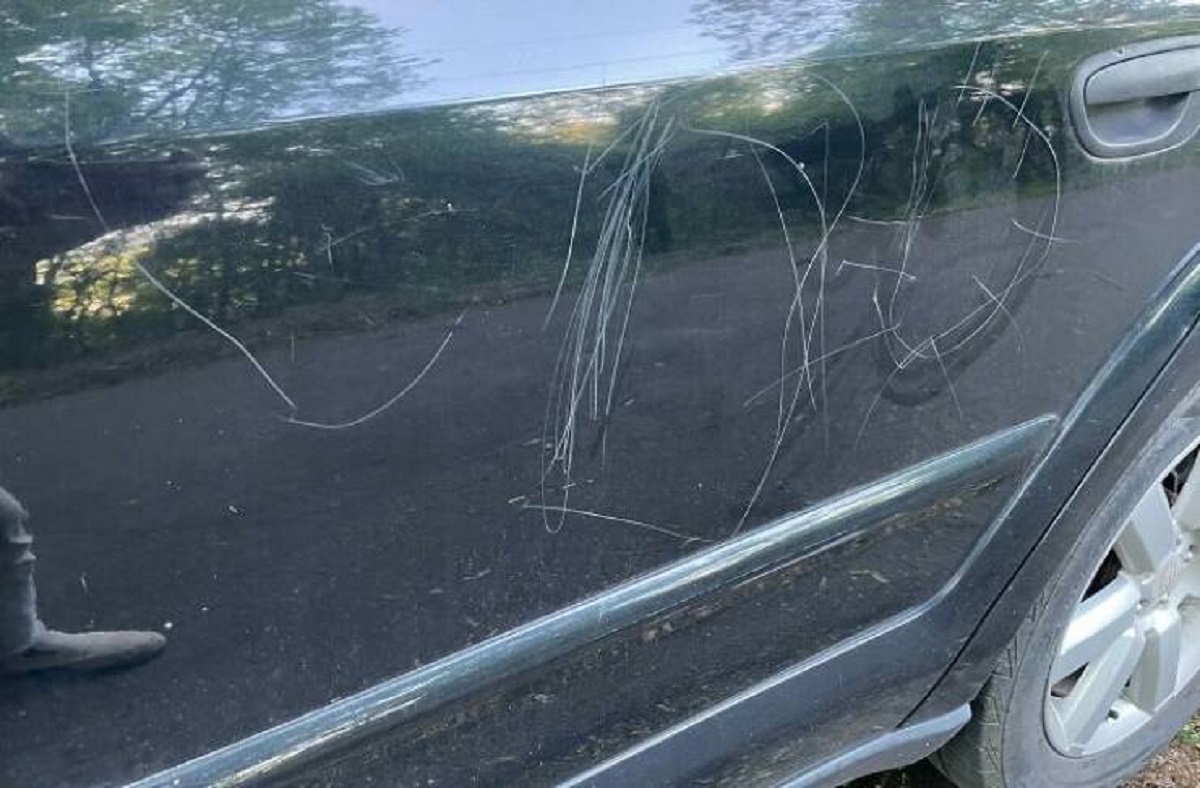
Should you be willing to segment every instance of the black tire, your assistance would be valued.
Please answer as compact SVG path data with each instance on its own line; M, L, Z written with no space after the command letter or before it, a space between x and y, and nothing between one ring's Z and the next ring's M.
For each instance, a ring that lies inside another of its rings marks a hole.
M1195 396L1178 406L1123 475L1089 523L1055 579L1041 593L998 662L989 681L972 705L972 721L932 759L935 766L960 788L1045 788L1052 786L1091 788L1114 786L1134 774L1163 746L1200 706L1200 678L1195 677L1153 715L1150 721L1110 748L1082 757L1067 757L1051 746L1043 721L1043 708L1051 664L1076 604L1081 599L1137 501L1200 436L1200 418L1189 415Z

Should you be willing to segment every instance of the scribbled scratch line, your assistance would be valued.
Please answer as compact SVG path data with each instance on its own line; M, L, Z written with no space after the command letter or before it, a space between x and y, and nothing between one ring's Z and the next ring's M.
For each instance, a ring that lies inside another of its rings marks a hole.
M767 189L773 200L793 275L793 291L781 334L780 376L776 384L780 390L776 429L768 459L757 481L755 488L731 534L736 536L746 524L772 473L804 393L808 392L808 401L815 406L819 400L828 441L828 416L825 361L840 351L827 352L825 335L826 287L831 237L857 191L866 164L866 134L860 113L844 91L833 82L817 75L811 75L837 95L853 116L859 135L859 154L856 172L837 210L830 216L824 189L819 190L804 166L784 150L764 140L747 135L721 131L692 129L697 133L739 141L751 146ZM774 185L758 154L759 149L783 159L807 189L817 210L821 228L816 247L800 275L787 222L779 203ZM801 365L797 370L787 370L787 344L794 325L800 333ZM805 296L810 276L815 269L817 274L811 319L806 319L804 312ZM826 184L830 153L827 143L822 181ZM791 377L797 378L789 394L784 384ZM820 395L816 390L819 381Z
M930 171L935 149L934 132L938 115L938 106L931 113L923 100L918 103L917 127L912 154L910 188L904 212L904 220L895 230L895 242L901 253L899 271L888 304L885 317L880 313L880 327L897 326L903 322L903 315L897 315L897 304L904 284L909 276L908 269L912 252L923 220L928 211L940 172L932 176ZM915 349L897 332L890 336L901 345L907 355ZM898 361L893 353L893 362Z
M549 308L543 324L543 330L547 327L555 312L570 270L578 231L578 227L585 187L591 171L592 144L589 144L581 170L577 189L565 261Z
M1012 225L1019 230L1031 236L1054 243L1077 244L1081 242L1077 239L1060 237L1048 235L1026 226L1014 218L1010 220Z
M235 336L181 298L164 283L135 256L131 260L134 269L152 286L174 304L223 339L240 353L270 388L288 407L289 413L283 420L287 423L318 429L335 430L357 426L371 420L389 409L406 396L430 371L448 345L455 328L462 324L466 311L459 316L441 344L417 376L389 400L359 417L343 423L327 423L301 420L294 417L300 409L297 403L275 379L247 346ZM97 202L79 163L72 139L69 90L64 95L64 145L70 162L95 218L106 235L113 232Z
M917 350L913 350L892 369L884 382L869 404L855 437L854 448L857 449L866 430L876 408L882 399L884 393L896 377L907 368L918 355Z
M965 415L952 378L945 364L941 353L939 353L936 342L936 338L930 336L928 343L935 359L942 372L954 405L961 423L965 421Z
M378 406L358 417L344 422L323 422L304 420L289 416L285 418L285 422L299 426L328 431L347 429L358 426L377 417L392 408L411 392L433 368L449 344L456 330L462 323L467 313L463 311L447 332L443 340L429 359L413 379L395 394Z
M972 56L964 77L963 82L968 83L972 81L975 67L984 42L980 41L975 44ZM965 95L965 89L960 88L955 103L956 107L960 105Z
M816 361L827 360L860 346L894 331L897 328L893 327L871 333L851 341L819 357ZM755 404L771 391L785 382L792 377L806 372L806 367L802 365L794 368L781 377L754 393L743 402L743 407L748 408Z
M991 311L977 327L949 348L943 350L942 355L946 357L959 350L982 332L1000 313L1000 307L1005 304L1015 289L1040 268L1050 254L1055 243L1061 241L1057 233L1060 216L1062 195L1062 173L1059 159L1049 135L1007 98L990 89L968 86L969 90L999 103L1016 114L1017 118L1042 143L1051 159L1055 181L1054 197L1049 211L1045 212L1035 228L1019 227L1031 236L1008 283L996 293L997 298L978 306L952 327L940 333L936 338L940 341L971 321L978 314L991 306ZM1040 245L1040 253L1035 251Z
M793 295L781 334L779 357L781 372L786 369L788 357L788 338L792 332L793 319L798 317L798 324L800 328L802 353L802 378L799 385L807 384L810 401L813 407L817 407L816 397L811 375L811 334L804 330L806 324L803 295L805 282L812 269L812 259L805 268L804 275L800 274L788 224L774 184L757 148L751 147L752 153L772 200L785 244L793 279ZM781 387L777 413L776 435L778 439L786 428L787 416L785 409L785 398ZM817 206L823 232L827 224L824 208L824 199L816 194L815 189L805 173L805 181L809 186Z
M563 516L572 515L587 517L604 521L628 525L678 539L686 544L694 542L711 543L712 539L687 533L672 527L667 527L635 519L563 506L539 505L526 502L521 504L522 509L541 511L544 515L549 511Z
M952 387L945 359L966 347L1002 314L1018 329L1018 343L1023 347L1020 328L1008 306L1008 300L1019 286L1042 267L1056 242L1070 242L1057 235L1062 196L1062 174L1058 155L1048 134L1006 97L991 89L964 84L953 87L980 96L984 102L996 101L1015 115L1015 124L1025 124L1029 134L1041 142L1050 156L1055 178L1054 197L1049 210L1044 212L1036 227L1029 228L1013 220L1013 225L1030 237L1007 283L998 290L989 289L979 278L975 280L986 296L986 300L970 310L951 326L926 338L916 345L901 341L908 352L903 358L895 361L895 366L870 404L858 430L855 445L859 443L884 392L899 373L906 369L917 359L936 361ZM974 322L978 324L947 348L943 343ZM963 412L956 393L952 388L951 393L961 418ZM886 319L877 304L881 326Z
M995 100L1015 114L1014 124L1025 123L1031 136L1039 138L1046 147L1052 160L1055 174L1055 194L1046 229L1047 218L1044 214L1037 228L1028 228L1013 219L1013 226L1031 236L1019 259L1009 282L997 292L990 292L987 301L975 307L951 326L933 335L932 339L939 344L941 360L961 350L990 325L1007 308L1006 301L1012 293L1046 259L1054 242L1068 242L1055 234L1057 226L1061 201L1061 173L1057 155L1049 138L1022 110L1005 97L991 90L963 84L954 87L982 95L987 100ZM939 361L926 350L933 347L925 340L912 345L897 334L895 338L902 345L906 355L910 355L915 351L918 358L927 361ZM896 291L885 318L881 315L881 325L900 323L894 308ZM954 339L954 335L977 319L979 324L947 347L946 342ZM1039 242L1044 242L1040 254L1034 254Z
M244 343L179 297L135 257L131 259L135 270L155 288L177 306L222 338L244 356L277 396L295 413L297 407L296 403L270 374ZM72 137L70 105L70 91L64 91L64 145L70 162L91 209L105 234L113 231L101 211L79 163L73 144Z
M997 47L990 66L988 70L988 75L987 79L989 84L997 84L996 73L1000 64L1000 60L1003 50L1001 47ZM985 96L981 102L977 112L971 124L972 128L976 126L982 118L988 105L990 98ZM961 96L961 90L966 89L974 89L975 86L969 84L969 79L964 79L962 85L958 86Z
M552 317L571 265L585 182L599 165L613 153L619 140L630 139L630 147L617 178L599 194L604 211L596 246L567 325L551 379L550 396L543 431L542 502L547 502L552 476L561 480L562 507L543 506L544 525L554 533L562 524L568 499L581 419L606 423L612 412L618 375L626 343L634 298L641 273L648 222L651 179L677 130L673 117L662 118L659 103L653 102L639 121L593 159L589 148L581 173L568 251L547 319ZM556 523L548 516L551 511L560 515Z
M896 307L903 285L917 281L907 270L921 224L928 213L936 187L940 181L948 162L948 157L942 156L936 172L932 172L932 162L937 150L935 136L942 102L936 102L931 112L923 99L917 106L917 126L911 161L910 187L902 221L896 222L874 222L883 225L892 225L896 228L894 244L900 249L901 258L898 270L892 269L897 275L885 316L876 292L872 298L882 331L890 334L890 339L901 346L906 357L915 354L919 358L927 358L923 348L936 348L936 343L919 342L914 347L895 329L902 324L904 315L896 315ZM962 83L956 86L955 111L960 106L970 86L982 47L983 41L976 43ZM997 52L990 69L993 80L999 57ZM891 352L893 364L900 364L896 354Z
M787 346L793 325L799 325L804 379L808 381L811 401L816 406L815 390L811 387L812 375L809 362L813 338L805 314L805 294L809 276L817 264L825 265L827 261L827 237L830 227L823 198L804 165L782 149L761 139L742 134L704 129L691 129L694 133L736 141L750 145L761 176L773 203L793 278L793 291L781 334L781 371L786 368ZM805 186L817 209L821 230L818 244L806 262L801 273L790 231L773 181L758 152L759 147L783 159ZM779 421L784 422L782 393Z
M898 276L910 282L918 281L915 275L891 267L869 264L859 263L845 259L843 259L839 264L835 271L835 275L841 274L842 270L847 267L886 273Z
M1037 79L1048 53L1043 51L1027 84L1026 91L1021 103L1016 112L1011 129L1015 130L1025 116L1025 111L1028 103L1033 94ZM1012 174L1012 180L1016 179L1024 162L1030 139L1032 135L1027 131L1025 135L1020 153Z
M989 300L996 304L997 308L1006 316L1010 323L1015 329L1017 333L1017 338L1018 352L1023 352L1024 346L1024 333L1015 317L1004 302L990 289L986 285L978 276L972 275L972 278Z

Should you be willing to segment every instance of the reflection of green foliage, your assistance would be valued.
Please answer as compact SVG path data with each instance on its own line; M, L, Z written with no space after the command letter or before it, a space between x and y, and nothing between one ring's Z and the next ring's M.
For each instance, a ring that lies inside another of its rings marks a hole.
M704 30L706 35L728 45L736 59L751 59L783 53L796 54L809 51L827 42L830 30L836 30L858 3L853 0L830 0L798 3L793 0L696 0L692 9L692 17Z
M1200 751L1200 717L1196 717L1189 721L1176 735L1176 741L1181 744L1195 749Z
M1063 84L1079 55L1116 40L1067 33L1035 39L867 56L663 87L652 92L605 94L605 121L587 126L587 103L554 96L453 110L432 109L381 116L307 122L193 142L191 152L207 173L207 193L174 224L159 226L155 243L133 253L187 303L240 334L281 320L304 332L303 320L325 320L332 309L349 313L368 301L395 317L425 314L475 300L500 301L553 290L564 262L582 163L639 120L651 105L677 119L677 132L650 183L646 203L648 272L755 244L780 246L779 218L751 149L746 144L693 132L705 129L748 135L770 142L807 167L831 213L840 206L862 167L848 212L880 221L1051 192L1055 184L1054 161L1004 104L958 88L964 81L994 89L1050 134L1067 165L1071 155L1057 93L1046 86ZM57 312L47 358L126 345L137 338L160 337L197 324L127 267L104 277L62 279L61 287L115 283L111 308ZM598 236L605 189L619 177L630 143L625 139L594 167L583 189L572 275L581 277ZM812 194L779 155L761 156L795 240L812 239L819 226ZM933 175L913 202L914 152L921 150ZM1093 167L1069 167L1063 185L1082 185ZM559 126L574 128L571 134L544 133Z
M1121 24L1178 21L1184 16L1197 14L1194 5L1186 0L1011 0L1004 2L979 2L975 0L924 0L918 3L887 0L695 0L691 16L707 35L729 46L734 58L749 59L771 56L809 55L818 52L839 55L891 52L937 43L1021 35L1027 31L1078 30L1082 27L1102 28Z
M570 177L575 151L548 144L533 145L455 113L430 112L393 119L321 123L221 139L207 154L212 180L205 218L190 227L164 233L144 260L184 300L221 321L282 314L290 306L382 291L399 293L406 310L423 311L469 296L473 288L523 288L552 273L565 243L574 185ZM136 312L162 314L163 329L187 322L150 288L142 287L136 299ZM531 271L529 261L540 261L542 268Z
M330 112L341 106L394 95L405 81L414 79L416 63L393 52L395 31L380 28L371 14L326 0L97 0L18 0L0 12L0 140L40 142L62 138L64 95L70 94L73 137L83 141L149 131L208 128L248 124L273 115Z
M539 138L498 127L487 110L430 110L394 116L305 123L217 139L194 151L209 172L207 195L192 221L159 231L157 241L139 253L140 259L186 302L223 324L286 314L291 307L387 292L399 314L424 313L477 297L498 299L553 287L562 266L586 143ZM1009 114L994 107L978 128L1006 128L1000 137L958 134L976 103L954 107L952 91L963 52L928 53L903 65L882 56L824 69L823 77L859 99L854 110L826 82L794 69L688 85L636 100L617 114L616 129L635 124L650 103L686 119L686 126L752 133L812 166L832 210L843 200L863 156L854 111L863 123L867 157L853 210L889 216L901 210L908 196L914 137L921 103L951 96L935 145L973 176L954 192L931 195L927 207L964 199L964 189L980 193L1013 187L978 175L993 171L996 150L1019 150L1022 138L1007 131ZM748 147L680 130L650 182L646 245L649 253L721 248L759 238L778 243L778 217ZM60 313L66 347L113 347L134 336L161 335L195 323L127 270L117 283L124 308ZM604 189L620 176L627 145L622 142L593 171L584 189L575 256L585 262L596 240ZM776 155L764 158L796 237L817 227L811 194ZM1045 179L1043 156L1030 156L1027 171ZM677 258L648 261L650 271Z
M165 156L137 142L102 149L92 143L141 135L160 136L253 126L275 117L332 113L394 96L418 78L418 61L398 53L398 31L382 28L372 14L330 0L11 0L0 5L0 168L0 226L20 226L21 243L0 245L0 364L38 364L118 332L117 326L137 322L128 304L100 309L107 275L98 270L66 272L53 295L35 285L34 268L38 260L96 237L104 225L119 227L152 221L176 209L200 175L174 175L177 149ZM23 167L28 157L47 159L45 148L61 149L70 140L85 163L108 159L107 176L100 196L106 219L87 226L91 210L82 206L78 178L65 161L35 170ZM114 296L122 301L135 285L123 274ZM63 233L60 214L71 214L75 223ZM202 249L189 257L204 264L210 253Z
M204 219L163 234L143 259L182 299L221 322L283 314L291 306L334 301L357 294L389 292L403 311L425 312L482 294L494 298L553 286L562 264L586 144L535 139L497 128L486 111L428 111L387 118L328 121L222 138L202 151L211 179ZM684 114L690 127L748 131L776 144L814 168L832 210L844 198L864 153L850 106L826 82L806 76L800 69L679 87L627 106L618 116L617 129L636 123L650 100L665 114ZM683 131L676 134L650 185L647 243L651 253L736 244L777 234L778 219L748 147ZM855 80L868 157L853 209L868 213L896 213L908 197L912 149L920 102L936 102L936 91L918 97L920 86L953 84L961 52L928 55L903 68L884 56L826 70L830 81ZM602 191L620 176L627 145L619 144L585 184L575 258L586 261L598 232ZM1022 138L979 136L964 149L947 108L935 145L972 173L991 172L996 149L1019 149ZM151 288L134 282L133 307L109 325L168 331L190 322ZM808 190L777 156L765 157L782 204L797 233L815 230L816 213ZM993 181L976 176L961 188L984 192L997 188ZM986 130L1010 114L993 111L980 126ZM963 195L932 195L929 206ZM974 114L976 104L964 102L957 115ZM1044 164L1036 152L1028 157L1031 170ZM890 85L893 93L875 95L877 84Z

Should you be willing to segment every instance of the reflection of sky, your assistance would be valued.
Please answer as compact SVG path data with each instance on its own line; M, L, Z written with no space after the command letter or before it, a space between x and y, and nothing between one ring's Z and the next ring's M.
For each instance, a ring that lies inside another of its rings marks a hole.
M624 84L714 73L744 57L797 58L819 51L830 56L905 42L903 46L1004 35L1013 36L1056 29L1078 29L1081 25L1102 26L1135 19L1146 21L1172 19L1200 0L1109 0L1091 3L1074 0L1012 0L1002 7L959 0L912 4L924 14L905 15L898 0L869 3L859 0L630 0L336 0L374 15L383 26L406 30L399 44L401 53L428 61L420 70L425 82L406 91L391 106ZM726 13L708 19L709 29L695 19L694 9L707 5ZM873 9L884 22L858 22L859 12Z
M725 46L701 35L701 29L689 21L692 0L577 0L549 4L543 0L506 0L502 3L488 3L477 0L427 0L401 3L394 0L341 0L375 14L384 26L407 29L401 43L405 54L437 60L421 70L427 82L404 96L404 103L520 94L525 92L608 85L702 73L728 62Z

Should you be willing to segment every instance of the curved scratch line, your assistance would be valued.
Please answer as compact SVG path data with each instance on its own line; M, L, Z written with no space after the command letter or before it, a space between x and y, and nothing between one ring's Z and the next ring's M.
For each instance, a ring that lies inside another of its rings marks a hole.
M940 355L944 358L958 352L978 336L1001 312L1007 298L1016 288L1037 270L1050 254L1052 244L1057 241L1068 242L1056 235L1061 208L1061 169L1058 156L1048 135L1004 96L990 89L969 85L952 86L965 89L982 95L989 100L994 99L1016 114L1018 121L1023 121L1045 146L1052 160L1055 176L1055 194L1050 214L1048 231L1033 230L1017 223L1018 228L1032 235L1030 243L1022 254L1009 282L985 302L974 307L952 325L932 336L936 340L944 340L971 322L982 312L989 312L977 326L947 349L940 349ZM1041 253L1031 265L1030 255L1038 240L1046 241ZM920 359L929 359L921 350L929 345L923 341L913 350ZM895 336L907 347L911 347L899 335ZM1047 221L1043 218L1038 224L1039 229Z
M565 515L575 515L630 525L690 542L712 543L711 539L690 534L670 528L630 518L563 506L543 505L524 503L521 508L525 509L556 512Z
M576 195L568 245L565 260L553 298L543 323L543 330L547 327L555 312L570 269L576 240L584 190L589 173L592 145L589 143L581 171Z
M294 413L297 409L297 405L244 344L238 338L215 323L178 296L163 283L138 260L135 258L131 260L135 269L156 289L184 311L224 339L242 354L276 394L286 403ZM70 114L70 94L68 90L64 95L64 143L69 160L91 208L103 230L107 233L111 230L96 201L79 164L71 139Z
M337 423L328 423L302 420L289 416L283 420L287 423L320 430L339 430L358 426L380 415L392 407L407 395L412 389L416 387L436 363L451 340L455 330L462 322L466 314L464 310L451 327L442 342L418 374L403 388L399 392L377 407L357 418L349 421Z

